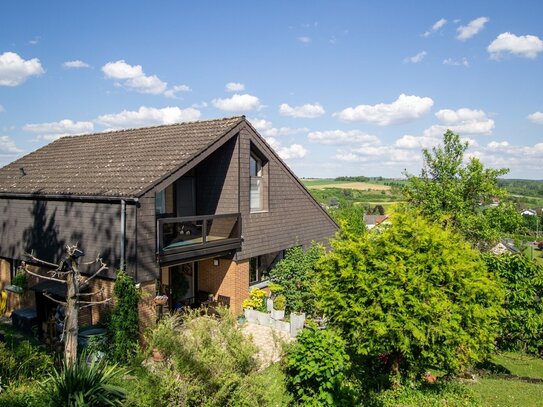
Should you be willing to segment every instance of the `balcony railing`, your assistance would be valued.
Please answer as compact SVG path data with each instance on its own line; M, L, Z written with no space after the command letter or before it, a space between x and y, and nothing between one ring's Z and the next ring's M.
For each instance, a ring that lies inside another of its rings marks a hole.
M157 236L158 256L169 257L173 256L177 259L190 257L192 251L198 254L209 254L226 249L233 249L241 247L241 217L239 213L231 214L212 215L185 217L165 218L157 219Z

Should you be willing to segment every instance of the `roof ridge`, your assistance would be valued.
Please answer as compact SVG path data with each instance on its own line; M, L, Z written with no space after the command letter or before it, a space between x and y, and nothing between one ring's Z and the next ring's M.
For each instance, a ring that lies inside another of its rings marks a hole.
M108 131L97 132L91 133L86 133L74 135L69 135L63 136L53 141L51 144L58 142L59 140L63 140L68 139L85 136L90 136L105 135L121 133L132 131L144 130L170 127L182 125L189 125L203 123L209 123L222 121L226 121L238 119L240 121L245 119L245 114L240 116L235 116L212 119L189 121L166 124L155 125L151 126L140 127L126 128Z

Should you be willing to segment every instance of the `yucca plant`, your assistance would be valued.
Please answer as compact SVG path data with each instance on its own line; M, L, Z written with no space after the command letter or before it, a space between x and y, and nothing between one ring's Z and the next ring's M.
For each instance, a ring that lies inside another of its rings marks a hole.
M82 407L121 406L126 397L126 390L115 384L128 372L117 364L109 365L103 360L87 364L85 353L75 363L71 364L64 363L61 369L55 369L41 385L50 399L50 405L55 406Z

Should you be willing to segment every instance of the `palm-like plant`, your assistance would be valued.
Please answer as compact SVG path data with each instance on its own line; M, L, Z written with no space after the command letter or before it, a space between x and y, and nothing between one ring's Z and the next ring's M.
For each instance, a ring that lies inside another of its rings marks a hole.
M115 364L110 366L103 360L92 363L88 365L85 360L85 355L82 355L75 364L68 364L64 363L61 369L54 369L47 379L41 385L50 399L50 404L54 406L85 407L121 406L126 397L126 390L115 384L128 372L123 368Z

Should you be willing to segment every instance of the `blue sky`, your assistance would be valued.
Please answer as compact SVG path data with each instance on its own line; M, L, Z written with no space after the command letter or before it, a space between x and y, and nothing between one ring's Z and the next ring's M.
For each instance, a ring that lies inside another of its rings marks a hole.
M126 1L66 2L18 1L3 4L0 19L0 164L5 164L61 136L192 120L200 120L244 114L301 178L352 175L401 177L404 169L417 174L422 166L420 148L434 146L448 127L470 142L469 154L479 157L487 166L511 168L509 177L543 179L543 24L543 3L536 1L381 2L347 1L205 1L147 2Z

